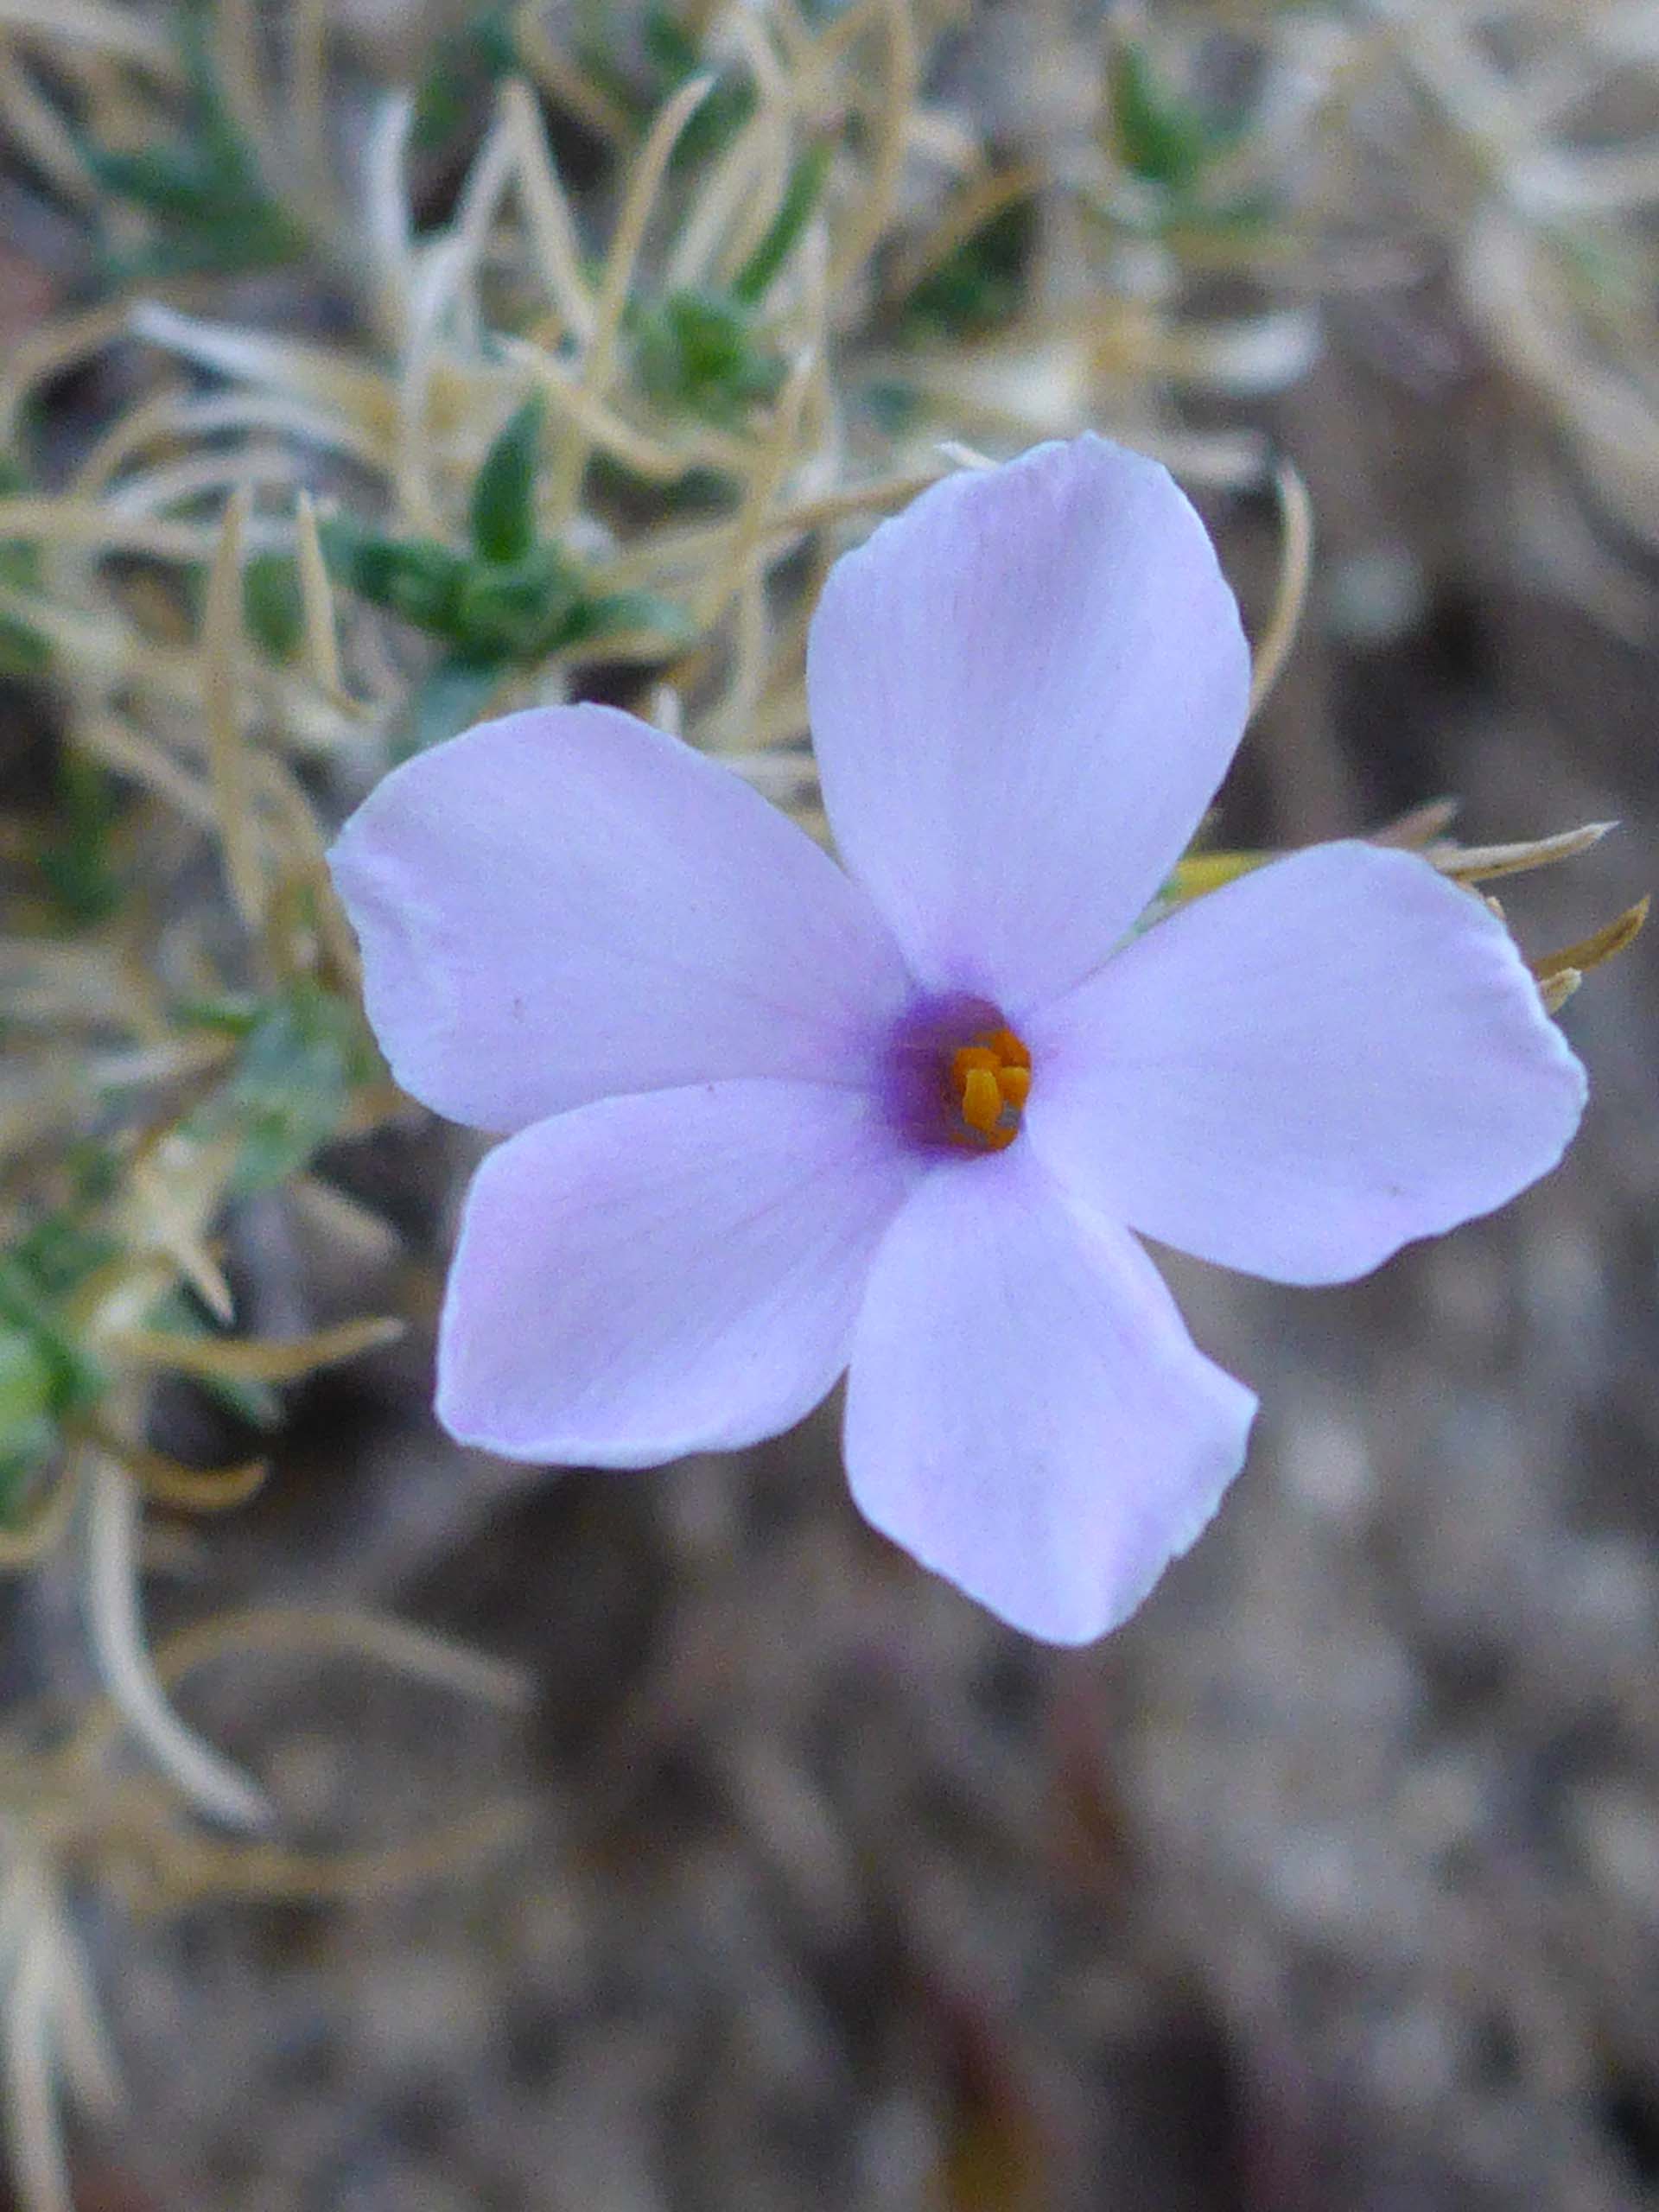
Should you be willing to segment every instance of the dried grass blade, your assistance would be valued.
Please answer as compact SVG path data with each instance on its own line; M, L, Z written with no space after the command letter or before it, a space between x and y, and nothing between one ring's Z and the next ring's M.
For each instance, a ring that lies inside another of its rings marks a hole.
M882 10L887 26L887 66L876 129L875 151L869 184L857 216L831 256L827 289L836 299L857 276L884 232L898 200L907 149L909 121L915 105L919 80L919 60L915 27L906 0L886 0Z
M1423 803L1370 834L1368 842L1387 848L1421 852L1443 836L1459 811L1460 802L1457 798L1445 797Z
M1646 896L1590 937L1529 963L1531 971L1542 985L1561 975L1572 970L1580 977L1625 950L1641 932L1649 914L1650 898Z
M88 1522L88 1601L93 1641L111 1700L161 1767L194 1802L218 1817L240 1827L264 1826L272 1815L264 1793L182 1722L166 1700L148 1652L139 1611L137 1544L140 1515L139 1496L124 1472L105 1459L95 1466Z
M302 487L297 493L296 518L296 553L308 664L319 689L334 702L349 709L354 704L346 695L339 654L334 602L312 498Z
M1434 867L1454 880L1468 885L1535 869L1577 856L1592 848L1618 824L1611 821L1593 823L1539 840L1485 847L1451 847L1427 854Z
M688 80L660 110L633 164L600 285L592 339L582 366L582 386L589 397L602 398L613 375L619 338L637 261L678 137L716 80L706 73ZM588 435L579 423L569 426L555 473L551 512L562 523L577 496L589 448Z
M1313 537L1313 504L1304 480L1289 460L1281 458L1274 467L1274 486L1281 518L1281 562L1274 609L1254 658L1248 714L1252 719L1273 688L1287 660L1300 624L1311 569Z
M253 1498L269 1475L269 1462L262 1459L213 1468L192 1468L143 1445L107 1435L99 1435L100 1446L119 1462L150 1503L187 1512L213 1512L234 1509Z
M201 691L210 769L227 884L238 915L250 931L259 928L265 907L266 888L259 858L246 740L239 715L238 693L243 631L242 543L251 508L251 493L240 486L227 502L223 524L209 570L200 645Z
M381 1316L354 1320L290 1339L266 1340L191 1338L164 1331L124 1329L109 1338L110 1352L139 1366L208 1380L254 1381L278 1383L298 1379L323 1366L341 1362L393 1342L404 1332L405 1323L397 1317Z

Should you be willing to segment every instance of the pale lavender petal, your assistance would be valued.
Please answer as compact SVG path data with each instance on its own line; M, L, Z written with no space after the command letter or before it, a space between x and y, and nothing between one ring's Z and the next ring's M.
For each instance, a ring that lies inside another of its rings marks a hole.
M999 470L960 473L929 490L832 570L812 626L807 665L811 718L827 810L844 861L878 901L924 984L987 996L1015 1020L1027 1007L1082 980L1132 925L1192 835L1237 746L1248 697L1249 659L1235 604L1199 518L1161 466L1093 436L1040 447Z
M603 1100L535 1125L501 1145L481 1165L468 1196L439 1332L437 1412L458 1440L524 1460L613 1466L650 1465L695 1450L743 1446L791 1425L825 1395L842 1370L871 1253L918 1172L899 1149L882 1108L853 1090L774 1081L736 1081Z
M1055 1643L1089 1642L1122 1621L1206 1523L1243 1458L1255 1398L1197 1351L1155 1268L1128 1235L1065 1199L1019 1141L1001 1154L937 1168L906 1205L878 1251L853 1342L845 1424L846 1461L855 1501L876 1527L1016 1628Z
M1555 1165L1578 1123L1586 1090L1583 1070L1548 1016L1508 933L1481 902L1414 856L1348 842L1313 848L1254 873L1160 922L1027 1030L1036 1071L1024 1127L1033 1146L1066 1185L1147 1235L1217 1263L1294 1284L1343 1281L1367 1273L1408 1240L1442 1231L1501 1205Z
M734 775L625 713L586 704L520 713L477 728L394 770L350 819L330 857L335 880L363 945L366 1010L396 1077L406 1090L452 1119L508 1131L596 1097L721 1077L771 1077L860 1083L908 987L899 956L867 899L804 835Z

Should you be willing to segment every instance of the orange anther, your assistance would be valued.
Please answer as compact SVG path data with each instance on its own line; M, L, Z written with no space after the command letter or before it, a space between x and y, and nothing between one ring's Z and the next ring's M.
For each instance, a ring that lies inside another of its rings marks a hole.
M964 1071L962 1079L961 1107L963 1121L981 1135L988 1138L995 1133L1004 1103L995 1075L988 1067L971 1065Z
M955 1132L957 1141L999 1151L1012 1142L1019 1131L1020 1115L1031 1087L1030 1055L1021 1040L1007 1027L998 1027L952 1051L950 1064L950 1099L961 1120Z

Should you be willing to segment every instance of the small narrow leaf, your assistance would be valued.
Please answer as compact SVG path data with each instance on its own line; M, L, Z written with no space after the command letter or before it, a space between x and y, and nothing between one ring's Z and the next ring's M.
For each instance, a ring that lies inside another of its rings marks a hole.
M816 142L795 164L778 212L767 230L733 281L732 293L738 301L748 306L758 306L798 243L820 198L828 175L834 149L827 137Z
M474 485L470 519L473 544L480 556L487 562L506 564L524 561L534 551L537 537L535 490L537 463L545 411L543 397L537 393L523 403L512 414L490 448Z
M1217 149L1217 137L1199 111L1159 80L1143 48L1128 38L1120 38L1114 46L1109 66L1109 95L1116 149L1125 168L1142 181L1178 193L1191 189Z

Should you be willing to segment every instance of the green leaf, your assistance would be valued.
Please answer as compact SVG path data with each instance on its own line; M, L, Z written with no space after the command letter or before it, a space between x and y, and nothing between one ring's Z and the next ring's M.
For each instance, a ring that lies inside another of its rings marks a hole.
M1179 194L1189 191L1224 141L1197 107L1159 81L1143 49L1127 37L1115 41L1108 64L1108 95L1116 150L1125 167L1135 176Z
M437 42L415 95L411 128L412 143L422 151L436 151L454 138L467 122L474 105L498 82L518 70L520 62L512 22L514 6L494 0Z
M50 641L20 616L0 613L0 677L25 681L37 680L50 672L54 653ZM25 592L37 588L41 579L39 548L29 541L0 539L0 586ZM25 495L30 487L27 473L13 455L0 454L0 499Z
M666 6L657 4L646 10L639 41L645 66L643 79L623 69L614 52L587 40L579 48L579 59L600 84L644 126L674 92L707 67L700 41ZM746 75L721 72L682 130L670 162L676 173L694 168L725 149L753 112L756 98L753 86ZM601 19L618 25L626 20L620 10L601 11Z
M506 673L504 663L476 661L455 654L440 664L426 678L413 696L409 728L393 747L394 758L400 760L461 732L486 711Z
M289 555L272 550L255 554L247 561L243 575L245 614L250 632L274 658L285 662L294 658L304 634L304 609L296 561Z
M38 865L66 920L73 925L88 925L106 918L119 904L121 887L113 865L112 840L117 810L109 781L94 763L74 753L61 755L58 773L59 801L53 836L38 855Z
M73 1342L57 1310L57 1301L35 1277L20 1245L0 1258L0 1324L29 1341L46 1376L46 1402L54 1418L84 1410L101 1396L105 1380L99 1367Z
M758 306L798 241L818 201L827 178L834 150L833 142L827 137L817 140L795 164L775 218L732 283L734 299L748 307Z
M52 664L52 650L49 641L22 620L0 613L0 677L22 681L37 680L48 673Z
M209 168L199 152L181 148L157 148L134 153L115 152L88 147L84 156L96 181L115 197L137 202L156 214L198 224L208 220L224 197L224 181Z
M22 1271L13 1283L20 1295L25 1284L38 1299L50 1303L67 1298L99 1268L118 1256L120 1247L107 1233L87 1227L73 1209L60 1209L43 1217L15 1241L8 1259L14 1268ZM82 1196L91 1204L109 1194L90 1181Z
M59 1441L52 1366L33 1334L0 1322L0 1522L10 1526L19 1519L35 1477L51 1458Z
M553 548L544 548L515 568L479 567L463 582L449 634L461 656L476 661L527 660L538 658L561 632L581 594L577 575Z
M452 634L456 607L469 567L464 557L433 540L397 540L367 530L349 518L336 516L321 523L320 535L326 559L340 581L359 596L435 634Z
M53 1407L54 1388L52 1369L32 1332L7 1323L0 1323L0 1457L16 1450L20 1436L36 1430Z
M1019 312L1038 232L1035 200L1019 200L1001 207L914 287L901 308L900 322L906 336L960 338L1006 321Z
M308 246L308 235L267 188L255 153L224 96L216 72L209 10L195 0L175 11L175 22L190 97L181 133L170 143L130 150L83 145L84 159L108 196L140 207L153 219L161 234L137 251L105 255L112 276L266 265L291 258Z
M353 1084L367 1072L370 1064L355 1015L343 999L308 980L269 1001L245 1036L233 1071L219 1090L188 1118L190 1133L202 1141L231 1135L239 1147L230 1187L242 1194L276 1187L305 1167L319 1149L336 1135L346 1113Z
M545 410L541 395L532 395L515 410L491 447L474 481L471 504L470 524L473 543L480 558L491 563L511 563L525 560L534 550L537 535L535 494L537 466Z
M657 594L645 591L626 591L587 598L574 610L558 646L603 643L607 638L652 631L660 633L664 657L683 647L696 633L685 610Z

